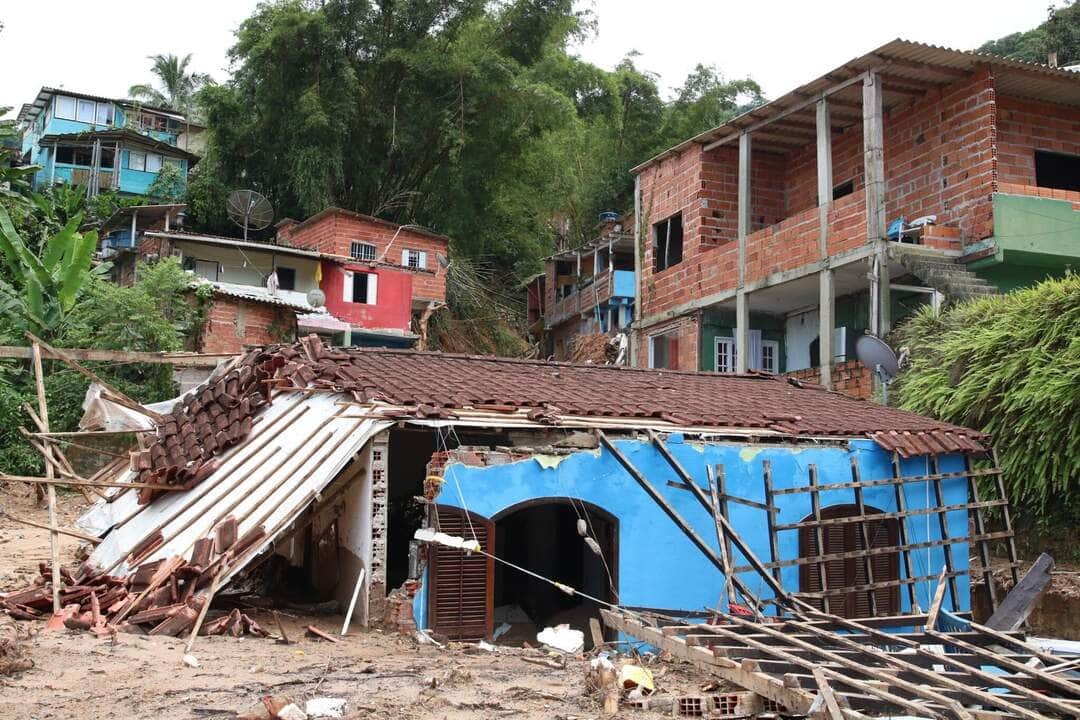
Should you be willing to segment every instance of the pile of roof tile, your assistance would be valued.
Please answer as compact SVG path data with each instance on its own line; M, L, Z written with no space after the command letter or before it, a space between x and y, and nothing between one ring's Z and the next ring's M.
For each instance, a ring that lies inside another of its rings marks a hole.
M90 573L85 563L73 571L61 567L60 592L61 614L52 617L52 570L46 563L39 563L39 575L28 589L0 595L0 607L15 619L34 620L49 618L50 627L89 630L100 637L120 632L147 632L151 635L173 636L191 631L207 599L196 593L210 585L225 563L248 548L254 539L245 546L235 535L235 519L231 521L232 535L227 530L195 542L190 562L176 556L142 564L127 577ZM237 636L246 633L266 637L266 633L254 620L234 609L231 613L202 625L200 634L230 634Z

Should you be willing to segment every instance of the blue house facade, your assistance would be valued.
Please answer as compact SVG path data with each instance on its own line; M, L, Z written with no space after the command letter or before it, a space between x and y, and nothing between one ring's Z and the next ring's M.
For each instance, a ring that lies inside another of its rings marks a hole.
M106 190L128 195L145 195L166 166L175 168L183 182L198 158L195 154L203 128L172 110L145 107L132 102L43 87L35 100L23 106L17 118L22 131L21 151L24 162L41 166L33 181L36 188L62 183L84 186L91 195Z

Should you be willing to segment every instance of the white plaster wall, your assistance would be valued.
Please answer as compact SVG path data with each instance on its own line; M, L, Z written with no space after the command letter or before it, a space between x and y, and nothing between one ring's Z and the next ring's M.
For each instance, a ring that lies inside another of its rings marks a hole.
M272 270L270 253L245 249L243 252L234 247L220 247L211 245L173 240L173 247L180 250L185 258L190 258L220 263L218 281L248 285L265 286L265 276ZM296 269L296 291L305 292L316 286L315 278L316 260L309 258L278 254L276 264L280 267L287 267Z
M785 344L786 370L791 371L813 367L817 359L810 356L810 344L818 337L819 321L819 312L814 309L787 317L785 328ZM840 362L845 361L844 328L835 328L833 336L833 344L834 362Z

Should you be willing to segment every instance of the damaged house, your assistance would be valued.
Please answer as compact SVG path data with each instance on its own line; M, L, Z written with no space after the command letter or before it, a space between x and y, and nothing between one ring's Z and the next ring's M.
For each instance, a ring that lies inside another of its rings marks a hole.
M1026 644L1021 633L984 627L970 620L971 577L979 580L999 611L990 576L990 545L1005 545L1014 577L1017 564L1008 509L988 436L766 373L727 375L462 356L388 348L330 348L313 335L297 343L260 348L230 362L146 426L138 446L88 483L114 487L78 523L96 547L80 567L62 572L63 623L104 634L141 627L157 635L215 633L266 632L240 611L209 610L215 594L239 587L280 598L337 601L356 624L422 632L437 639L523 641L554 625L590 630L593 643L637 638L749 690L758 710L783 708L805 715L827 694L852 718L901 710L927 717L1074 717L1080 696L1075 677L1046 670L1052 663L1076 664ZM43 582L0 600L17 617L39 617L49 603L50 572L42 569ZM994 711L970 713L959 703L989 705Z

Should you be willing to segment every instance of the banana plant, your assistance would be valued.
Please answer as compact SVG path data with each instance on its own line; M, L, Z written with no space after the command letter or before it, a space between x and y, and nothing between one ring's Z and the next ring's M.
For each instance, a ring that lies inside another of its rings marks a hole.
M82 288L92 276L107 273L109 265L91 266L98 237L97 231L79 232L83 214L79 213L69 219L63 228L49 237L38 255L31 250L17 231L6 209L0 204L0 258L3 262L4 272L0 273L0 312L15 330L28 330L46 339L51 339L59 333Z

